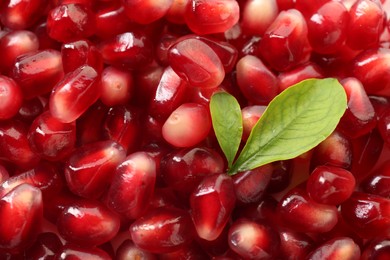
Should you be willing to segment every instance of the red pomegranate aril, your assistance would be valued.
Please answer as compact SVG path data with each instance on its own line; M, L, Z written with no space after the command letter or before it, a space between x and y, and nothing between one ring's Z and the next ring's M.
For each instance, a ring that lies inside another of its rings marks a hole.
M313 250L307 257L307 259L314 260L326 259L329 260L343 259L356 260L360 260L360 249L358 245L350 238L346 237L339 237L334 239L330 240Z
M198 236L203 239L211 241L217 238L221 233L228 221L236 203L236 198L234 192L234 186L233 181L230 177L223 173L209 176L206 176L196 189L192 192L190 199L191 216L197 232Z
M375 239L369 243L364 249L361 256L361 260L371 260L369 259L385 260L389 258L390 256L390 239Z
M362 186L363 190L368 193L380 196L386 198L390 199L390 161L387 160L381 164L380 167L373 172L363 181Z
M45 9L46 8L42 8L48 4L48 0L24 0L16 1L8 0L1 4L1 10L0 15L1 23L5 26L13 30L27 29L32 26L35 22L39 20L44 13Z
M330 1L328 0L318 0L314 2L310 0L294 0L295 4L294 8L295 8L301 12L305 17L306 18L310 17L313 13L317 11L321 6Z
M61 48L61 43L49 37L47 30L47 25L46 21L42 21L42 22L36 25L34 29L34 32L38 39L39 43L39 49L43 50L47 49L51 49L60 50Z
M90 42L86 40L78 40L80 41L70 42L64 43L61 48L61 54L64 71L66 73L72 72L78 68L83 65L88 65L92 67L99 73L103 70L103 61L101 55L96 47Z
M306 259L306 256L313 250L315 243L312 238L305 234L306 233L302 233L291 231L283 231L279 232L281 248L280 247L281 252L280 255L282 259L291 260Z
M390 144L390 131L389 127L390 121L390 109L388 108L386 108L383 112L378 121L377 128L378 129L381 136L385 142L386 144Z
M350 20L349 27L347 31L347 45L354 49L368 49L377 46L379 42L379 38L384 28L384 23L386 15L379 0L358 0L351 6L350 13Z
M67 157L73 150L75 146L76 140L76 126L75 122L69 123L63 123L59 121L51 115L48 110L40 115L33 121L31 125L28 133L28 137L29 143L33 151L34 151L41 157L50 161L59 161Z
M10 177L9 174L8 170L2 165L0 163L0 185L2 186L5 181Z
M0 122L0 157L15 164L16 166L24 169L33 167L39 162L39 157L33 152L31 148L27 137L28 129L28 125L20 121L16 120L6 121Z
M69 42L84 39L94 34L96 30L95 16L93 12L86 6L80 4L74 3L76 4L71 3L69 4L62 4L50 10L47 19L47 28L49 36L54 39L61 42Z
M123 105L129 102L133 95L134 89L135 88L132 74L128 71L110 66L104 69L101 75L101 95L100 100L107 106Z
M73 122L83 114L91 105L97 101L101 93L100 88L100 78L95 69L87 65L83 65L74 71L67 74L64 77L54 88L49 101L50 113L61 122L68 123Z
M44 111L44 107L45 107L48 101L46 98L41 97L37 97L32 99L27 100L23 100L23 102L18 112L16 117L22 121L27 122L31 122L39 115Z
M172 113L165 122L162 128L162 134L165 140L172 145L178 147L190 147L195 145L199 143L206 138L211 128L211 120L208 109L204 106L199 104L193 103L184 103L174 111Z
M186 8L190 0L173 0L172 3L165 16L165 20L166 19L170 22L176 24L184 24L185 22L185 16Z
M307 21L308 31L308 39L313 50L318 53L328 54L337 52L340 48L345 42L347 34L349 23L349 14L343 3L336 1L329 1L324 4L317 10L313 13Z
M167 185L180 192L183 194L190 194L199 184L205 176L216 174L223 172L225 168L223 158L214 150L203 147L195 147L193 148L187 148L174 150L162 158L161 163L161 174L163 179Z
M148 251L152 253L168 253L176 251L191 243L193 236L193 225L187 212L181 209L169 208L157 208L149 211L141 217L134 221L130 227L130 232L131 238L135 245L140 248Z
M9 119L13 117L18 112L22 105L23 95L20 86L11 78L4 76L0 75L0 120Z
M252 203L259 202L265 192L270 181L273 168L273 164L267 164L260 167L255 168L255 169L237 173L232 177L234 184L235 192L237 200L242 203Z
M200 245L204 252L211 256L216 256L224 254L229 248L228 237L228 233L231 223L228 223L216 239L210 241L197 237L196 242Z
M39 234L34 244L27 250L26 249L25 257L28 259L45 259L47 260L54 259L55 254L59 252L62 247L62 243L58 236L56 234L48 232L43 233Z
M376 125L376 117L374 108L371 103L367 95L363 86L360 81L355 78L350 77L342 80L341 83L343 86L347 95L348 106L345 112L338 125L339 129L347 136L351 138L355 138L366 134L372 130Z
M64 172L69 189L76 195L87 198L98 198L106 191L112 180L113 176L113 172L118 165L124 160L126 153L123 147L114 141L101 141L82 146L73 152L65 166Z
M173 70L183 79L187 81L190 85L195 87L210 88L220 85L224 79L225 73L221 60L213 49L206 43L198 39L193 39L192 38L180 40L171 47L168 53L168 57L169 63Z
M41 191L37 188L27 184L21 184L0 199L0 218L3 222L8 219L7 224L3 224L0 229L0 250L5 250L9 252L18 252L30 246L35 240L41 227L42 217L42 207L43 207Z
M120 225L120 221L119 217L104 206L104 205L97 201L82 200L72 205L66 206L58 218L57 225L59 233L63 238L69 242L79 245L89 246L90 247L102 244L112 239L116 235L119 230Z
M262 106L254 105L253 106L249 106L242 108L241 112L242 116L243 126L243 133L242 140L246 141L248 138L253 128L264 112L266 108L266 106Z
M129 19L134 21L140 24L149 24L165 16L165 15L172 4L174 0L149 0L139 1L125 0L121 0L125 12Z
M385 198L378 196L359 192L355 192L347 201L342 204L340 209L342 216L346 222L360 237L365 238L385 237L390 235L390 199Z
M242 20L241 25L242 29L245 34L262 36L266 30L278 15L278 6L275 0L250 0L245 2L243 9ZM261 16L259 11L261 10Z
M172 112L176 109L182 104L185 99L185 91L187 87L187 83L177 75L171 67L167 67L163 72L158 83L158 84L152 93L148 111L149 111L150 115L158 119L164 120L168 118ZM160 74L159 70L152 72L151 79L152 80ZM154 86L153 82L149 82L145 87L149 87L151 91ZM146 96L145 99L149 99Z
M131 240L127 239L119 246L116 252L116 259L119 260L139 259L140 260L155 260L160 259L162 258L157 258L157 256L145 250L143 250L134 245L134 244Z
M255 104L260 105L266 105L276 96L278 92L278 88L277 79L275 75L265 66L261 60L256 57L251 55L247 55L240 59L236 65L237 75L237 82L240 89L246 99Z
M108 39L99 45L99 50L102 56L105 63L111 65L128 69L138 69L147 65L152 62L153 56L153 45L150 38L146 36L146 34L135 32L125 32Z
M286 194L280 201L278 207L278 213L281 219L282 225L293 230L307 233L308 232L323 233L331 230L336 225L338 220L337 215L337 210L336 206L322 204L318 203L311 199L304 188L295 187Z
M342 168L329 166L320 166L315 168L315 169L308 178L306 188L307 192L312 199L319 203L331 205L338 205L342 203L348 199L351 195L355 189L355 179L351 172Z
M286 10L291 9L295 7L295 4L296 0L276 0L278 8L278 9L282 11L282 10Z
M285 160L283 161L279 161L272 163L273 165L273 170L272 172L270 181L267 187L267 192L269 193L273 193L280 192L287 188L289 185L292 179L293 171L293 167L294 165L292 160Z
M49 92L52 90L56 83L60 81L64 74L62 64L61 55L59 51L50 49L26 53L28 54L20 55L16 60L11 75L14 80L18 83L22 90L24 98L29 99Z
M197 259L201 260L202 259L209 259L210 257L198 244L194 242L189 245L171 253L161 254L160 254L158 259L161 260L167 260L186 259L192 259L196 260Z
M156 178L156 165L153 159L145 152L137 152L130 155L116 168L107 196L107 203L108 207L129 219L136 219L142 216L143 213L147 210L148 204L153 195Z
M245 259L271 259L278 254L278 249L280 244L280 240L278 234L269 227L259 223L250 220L244 219L240 219L235 221L232 225L229 230L229 237L228 239L230 248L239 255Z
M261 55L270 66L272 68L278 71L286 71L307 61L305 50L309 47L307 37L307 27L305 19L300 12L294 9L280 12L277 17L267 29L260 43L260 51Z
M378 49L370 49L363 51L356 57L351 65L352 67L352 75L358 79L363 85L368 95L378 95L382 94L386 96L390 96L390 67L389 63L390 57L390 49L380 48Z
M14 64L17 57L26 53L31 52L38 51L39 43L37 35L30 31L24 30L15 30L17 31L12 31L5 34L4 36L0 38L0 48L2 51L2 58L0 62L0 71L7 75L11 72L10 70Z
M195 33L200 35L216 33L222 33L226 31L232 27L238 22L239 18L239 7L238 3L234 0L189 0L189 3L187 5L186 10L184 15L187 26Z
M124 11L123 6L112 8L104 8L97 11L95 16L96 24L97 29L95 35L103 39L108 39L116 36L116 35L124 33L130 31L134 28L134 23L128 19ZM116 26L112 26L113 23Z
M386 110L389 105L390 107L390 100L388 97L371 95L369 97L370 101L373 106L378 120L383 114Z
M76 203L81 199L77 196L72 193L66 189L63 189L63 190L57 193L50 194L50 196L44 196L44 218L53 224L56 225L59 216L65 208Z
M66 244L66 245L62 247L60 251L55 256L54 260L85 260L89 259L98 260L112 260L112 259L105 251L95 247L82 247L72 244Z
M160 207L169 208L171 207L176 208L182 208L184 204L180 202L181 198L178 197L177 194L172 188L168 187L164 187L160 188L156 187L153 193L153 197L151 198L149 202L150 206L148 207L153 208L162 208ZM158 183L155 184L158 185Z
M140 141L139 138L139 134L141 133L140 118L140 111L135 107L121 105L112 107L108 111L104 122L103 129L103 133L105 137L120 144L127 151L132 151L136 148Z

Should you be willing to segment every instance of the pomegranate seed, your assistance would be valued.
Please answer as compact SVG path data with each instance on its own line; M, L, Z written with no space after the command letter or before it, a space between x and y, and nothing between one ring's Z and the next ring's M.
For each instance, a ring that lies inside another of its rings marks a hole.
M360 260L360 249L358 245L354 243L354 242L351 238L343 237L338 237L340 238L333 239L321 245L317 248L311 252L307 259L341 259L339 258L354 260Z
M24 55L19 56L16 60L11 74L13 79L19 84L22 90L24 97L28 99L50 92L58 81L62 78L64 74L62 66L61 53L55 50L48 49L34 52L30 52Z
M42 97L39 97L27 100L23 100L23 102L20 108L16 117L22 121L27 122L31 122L39 115L44 111L44 107L45 107L47 103L47 99Z
M74 3L68 4L62 4L50 10L47 19L47 28L49 36L54 39L61 42L67 42L76 41L81 39L86 38L94 34L96 29L95 19L94 14L88 7L80 4Z
M148 24L153 22L165 16L165 15L172 4L174 0L151 0L141 1L121 0L123 6L126 14L129 18L137 23L142 24Z
M189 147L197 144L205 139L211 128L211 120L208 109L207 109L202 105L194 103L185 103L175 110L169 117L165 122L162 128L162 134L165 140L169 143L177 147Z
M300 12L294 9L280 12L276 18L268 28L265 33L260 43L260 51L262 56L269 65L274 69L278 71L285 71L290 69L307 61L305 55L304 50L308 48L307 29L306 21Z
M297 187L288 192L279 202L278 209L281 220L285 226L293 230L303 232L316 232L321 233L329 231L337 224L337 208L331 205L319 204L309 197L304 189Z
M229 230L229 245L232 250L242 257L246 259L270 259L274 257L278 252L280 241L279 237L276 232L264 225L259 224L253 221L248 220L244 219L240 219L235 221L232 225Z
M202 250L198 244L194 243L193 243L188 246L182 248L172 253L160 254L159 257L160 260L166 260L185 259L209 259L209 255L208 255Z
M377 127L381 136L386 143L386 144L390 144L390 133L388 128L390 116L390 109L386 108L388 109L385 109L379 119Z
M144 66L148 64L152 61L153 55L153 46L151 40L144 34L133 32L124 32L126 33L119 34L112 38L110 38L103 42L99 46L99 50L103 58L104 62L110 65L121 67L129 69L135 69Z
M268 164L263 166L250 170L238 173L232 177L234 182L235 192L237 200L243 203L252 203L259 202L264 194L268 184L270 181L273 168L272 164Z
M276 0L279 10L286 10L291 9L295 7L295 4L296 0Z
M135 219L141 216L147 209L148 203L153 195L156 178L156 165L153 159L145 152L138 152L130 155L116 168L114 176L107 195L108 199L107 203L109 207L129 219Z
M374 259L382 260L386 259L390 257L390 240L388 239L376 239L370 243L365 248L361 256L361 260L365 260Z
M214 174L216 175L206 176L196 189L192 193L190 198L191 214L198 236L203 239L211 241L217 238L221 233L227 223L235 205L236 199L234 193L234 187L233 180L225 174Z
M355 188L355 179L352 173L342 168L329 166L319 166L312 172L308 179L306 187L307 192L312 199L319 203L333 205L338 205L345 201L350 197L353 192Z
M297 259L306 259L306 257L313 249L315 244L313 240L307 235L303 233L296 232L290 231L282 231L278 234L280 235L281 251L281 258L290 260Z
M79 245L92 246L103 244L113 238L119 230L120 221L118 216L114 213L110 211L101 204L96 201L91 201L83 200L75 204L67 206L58 217L57 226L60 234L65 240Z
M129 240L125 240L118 248L116 252L116 259L119 260L137 259L148 260L158 260L157 256L147 251L141 249L134 245L134 243Z
M246 106L248 107L244 107L241 111L243 124L243 134L242 138L245 142L247 140L253 128L264 112L266 108L266 106Z
M76 127L75 122L69 123L63 123L59 121L51 115L48 110L40 115L33 121L31 125L28 133L28 137L29 143L33 151L43 158L52 161L56 161L61 160L67 157L73 150L75 146L76 138Z
M97 11L95 16L96 24L96 29L97 27L96 34L97 36L103 39L108 39L116 36L116 35L131 31L134 26L133 22L129 20L124 11L124 7L122 6L112 8L105 8ZM112 26L113 23L116 26Z
M341 212L342 216L345 220L353 229L357 233L363 238L371 238L385 236L390 236L390 199L359 192L355 192L348 200L341 205Z
M54 88L49 101L49 105L51 114L60 121L65 123L69 123L74 121L78 118L95 102L96 102L100 95L100 83L99 76L93 68L85 64L74 71L67 74L65 76Z
M193 226L190 218L187 212L180 209L169 208L157 208L149 211L144 215L136 220L130 227L131 238L135 245L140 248L148 251L152 253L169 253L180 249L187 245L192 241L193 235Z
M181 40L172 46L169 51L168 56L169 63L172 68L181 78L185 80L191 85L196 87L209 88L215 87L221 84L225 75L222 63L220 59L214 50L201 40L189 38Z
M9 174L6 168L0 164L0 185L2 186L5 181L9 178Z
M3 221L7 219L12 220L7 223L7 225L2 225L0 232L0 250L7 250L10 252L17 252L26 248L34 242L40 230L42 219L42 197L41 192L39 189L27 184L21 184L13 189L0 199L0 217Z
M60 50L61 46L61 43L49 37L47 30L47 25L46 21L43 21L37 25L36 26L34 30L34 32L38 39L39 43L39 49L43 50L47 49L51 49Z
M242 16L242 29L246 34L253 35L263 35L266 30L270 25L274 21L278 14L278 6L275 0L250 0L245 3ZM260 9L263 15L259 15L259 11Z
M292 173L293 167L294 165L292 160L286 160L284 161L279 161L272 163L273 165L273 170L272 172L270 181L267 187L267 192L272 193L274 193L282 191L288 187L291 181L292 177Z
M63 246L59 252L56 255L54 259L59 260L69 260L67 259L78 260L90 259L99 260L111 260L112 258L104 251L98 248L93 247L85 248L76 245L70 244L66 244L68 245Z
M363 189L368 193L380 196L386 198L390 198L390 161L386 161L381 164L379 168L372 173L366 178L362 184Z
M99 198L108 187L113 179L112 173L117 166L124 160L126 153L122 146L112 141L102 141L82 146L73 152L65 166L65 176L69 189L75 194L87 198Z
M22 105L23 95L21 89L17 83L11 78L4 76L0 76L0 120L9 119L13 117L18 112Z
M227 250L231 249L229 248L228 239L228 234L230 226L229 222L224 228L219 236L215 239L211 241L203 239L198 237L197 240L198 244L200 245L204 252L212 256L223 255Z
M88 41L84 40L80 40L73 42L69 42L62 45L61 50L61 54L64 71L66 73L72 72L78 68L83 65L88 65L94 68L97 72L101 72L103 69L103 63L101 55L98 51L96 47Z
M309 17L315 12L323 5L328 2L330 1L328 0L319 0L314 2L309 0L295 0L295 5L294 7L301 12L302 12L305 17Z
M102 73L101 78L101 89L102 93L100 98L103 103L107 106L123 105L129 102L133 95L134 89L135 88L132 74L130 72L110 66L105 68Z
M26 252L26 258L31 259L54 259L55 254L59 252L62 247L62 243L61 241L56 234L47 232L46 233L42 233L38 235L37 239L33 245Z
M45 219L46 219L55 225L57 224L57 221L59 216L65 208L76 203L81 199L66 189L63 190L55 194L51 194L51 196L48 196L44 197L44 215Z
M199 184L205 176L221 173L224 169L224 162L220 154L213 150L202 147L196 147L194 148L187 148L175 150L162 158L161 165L161 174L166 184L183 194L190 194Z
M255 104L266 105L277 95L278 89L277 80L275 75L263 64L261 60L254 56L248 55L240 59L237 64L237 82L239 87L243 94L247 99Z
M356 49L368 49L374 47L378 45L380 35L384 28L384 23L385 13L382 8L380 1L374 0L375 1L367 0L357 0L351 7L350 12L350 18L349 27L347 33L347 43L351 48Z
M166 14L165 17L169 22L177 24L184 24L185 22L185 16L186 8L190 0L173 0L171 5Z
M1 23L5 26L13 30L27 29L33 25L43 14L45 10L44 6L48 5L48 0L27 0L13 1L9 0L2 3L2 8L0 14Z
M184 16L187 25L194 33L202 35L207 34L218 33L222 33L229 29L238 22L239 18L239 6L237 2L233 0L189 0Z

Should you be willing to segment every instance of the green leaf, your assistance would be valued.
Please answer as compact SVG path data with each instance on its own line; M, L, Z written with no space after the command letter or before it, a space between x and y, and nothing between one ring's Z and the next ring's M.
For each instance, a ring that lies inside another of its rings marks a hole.
M239 105L236 99L231 95L225 92L217 92L211 97L210 104L210 108L212 120L213 127L219 144L227 159L229 168L231 167L234 159L238 150L241 140L243 131L241 110Z
M347 106L347 98L344 89L336 79L328 78L330 79L311 79L303 81L287 89L272 100L264 113L253 129L244 148L234 164L230 169L228 173L233 174L242 171L249 170L274 161L292 159L311 149L320 143L334 131Z

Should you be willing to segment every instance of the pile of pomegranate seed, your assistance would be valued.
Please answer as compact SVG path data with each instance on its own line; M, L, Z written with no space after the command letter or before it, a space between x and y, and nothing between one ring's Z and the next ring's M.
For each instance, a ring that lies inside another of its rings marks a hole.
M68 0L2 0L0 7L0 259L199 259L362 260L390 259L390 19L390 0ZM243 118L243 144L270 101L284 90L306 78L337 78L345 89L349 105L335 131L314 149L294 159L275 162L231 176L227 174L227 163L213 131L209 105L212 94L219 91L229 92L240 102Z

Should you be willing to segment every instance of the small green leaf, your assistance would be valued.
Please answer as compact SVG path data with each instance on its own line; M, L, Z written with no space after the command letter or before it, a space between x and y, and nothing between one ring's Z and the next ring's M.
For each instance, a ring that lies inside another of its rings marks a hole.
M303 81L287 89L272 100L264 113L253 129L244 148L234 164L230 169L228 173L233 174L242 171L249 170L274 161L290 159L294 158L311 149L320 143L334 131L347 106L347 100L345 92L343 88L337 80L329 78L320 80L316 79L311 79Z
M231 167L234 159L238 150L241 140L243 131L241 110L239 105L236 99L231 95L225 92L217 92L211 97L210 104L210 108L212 120L213 127L219 144L227 159L229 168Z

